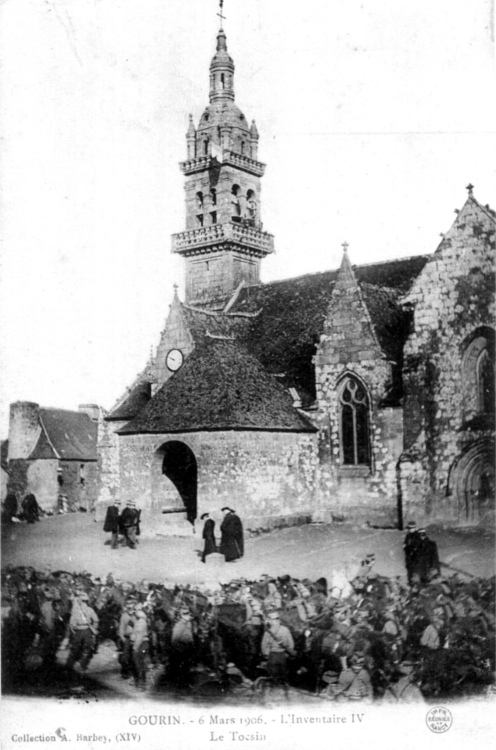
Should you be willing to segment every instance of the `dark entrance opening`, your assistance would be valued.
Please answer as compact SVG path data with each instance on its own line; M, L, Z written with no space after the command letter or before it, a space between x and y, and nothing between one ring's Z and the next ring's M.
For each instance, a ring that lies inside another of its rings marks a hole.
M469 448L456 459L451 469L448 484L448 494L453 496L457 505L458 517L461 521L472 522L476 523L493 517L495 509L495 480L494 443L490 440L482 439Z
M162 449L164 455L162 467L162 473L174 484L182 499L186 510L186 516L189 522L193 524L197 516L197 462L193 452L186 444L178 441L173 441L165 444Z

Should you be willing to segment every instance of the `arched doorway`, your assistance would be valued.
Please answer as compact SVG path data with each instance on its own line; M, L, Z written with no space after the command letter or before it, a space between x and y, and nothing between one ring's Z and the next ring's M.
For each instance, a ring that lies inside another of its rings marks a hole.
M494 513L495 505L495 480L494 447L492 441L481 440L461 455L453 464L449 478L448 493L453 496L458 508L458 515L460 519L470 522L477 522Z
M159 452L162 457L162 474L166 476L173 484L176 488L183 502L186 512L186 516L188 521L193 524L197 516L197 462L194 453L185 443L178 441L170 441L161 446Z

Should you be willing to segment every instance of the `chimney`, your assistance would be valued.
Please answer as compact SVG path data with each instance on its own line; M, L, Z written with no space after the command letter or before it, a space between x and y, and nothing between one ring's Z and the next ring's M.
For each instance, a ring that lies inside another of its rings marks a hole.
M85 413L89 416L92 421L97 422L99 418L100 412L100 407L95 404L82 404L78 406L78 411L81 413Z
M41 431L41 427L39 421L39 404L33 402L23 401L19 401L10 405L9 439L8 460L27 458L35 446Z

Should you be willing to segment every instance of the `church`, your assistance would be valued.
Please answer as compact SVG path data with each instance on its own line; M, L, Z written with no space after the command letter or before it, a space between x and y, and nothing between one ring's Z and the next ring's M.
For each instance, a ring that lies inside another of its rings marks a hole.
M148 526L163 529L195 523L202 513L230 505L243 519L247 529L265 529L313 521L341 521L402 528L406 520L460 524L486 522L494 517L494 271L496 212L476 200L472 185L455 221L433 253L354 267L345 243L340 268L269 283L260 282L262 260L274 250L274 238L262 224L262 182L265 166L258 158L259 132L235 104L234 65L221 27L210 67L209 102L197 124L190 115L184 162L186 216L184 230L172 236L172 251L185 260L185 300L176 293L155 353L126 392L98 425L98 518L116 496L124 503L132 499L145 511Z

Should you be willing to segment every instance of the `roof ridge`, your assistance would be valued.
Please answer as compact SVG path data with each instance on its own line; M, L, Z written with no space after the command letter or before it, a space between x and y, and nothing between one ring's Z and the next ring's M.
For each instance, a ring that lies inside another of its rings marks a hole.
M42 418L41 414L40 412L39 419L40 423L46 438L55 455L56 458L60 460L61 457L59 453L55 447L51 439ZM67 411L69 410L64 410Z
M376 261L371 263L361 264L352 264L352 268L366 268L380 265L391 262L398 263L398 262L409 261L421 257L429 258L433 253L420 253L416 255L404 256L406 257L388 259Z
M70 409L59 407L52 406L54 407L52 407L40 406L40 411L61 411L67 413L75 414L85 416L89 416L85 413L87 412L82 412L77 409Z
M245 288L246 290L262 288L272 285L314 277L325 274L338 273L339 268L335 268L322 270L291 277L287 277L283 279L278 279L259 284L247 285ZM417 253L419 254L396 258L392 258L380 260L371 263L359 264L351 264L352 270L372 267L382 265L389 263L398 263L410 261L414 259L422 257L426 258L430 257L433 253Z

